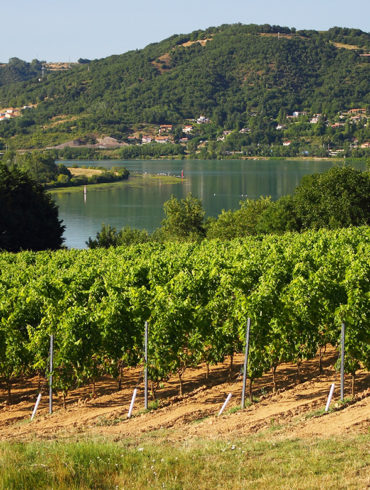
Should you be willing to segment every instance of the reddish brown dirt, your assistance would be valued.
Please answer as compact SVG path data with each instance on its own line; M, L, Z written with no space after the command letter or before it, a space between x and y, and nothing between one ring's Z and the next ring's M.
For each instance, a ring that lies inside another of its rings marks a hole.
M191 437L235 437L267 429L294 437L328 436L354 432L364 432L368 430L370 414L370 373L363 371L358 373L356 383L357 396L343 408L339 403L339 374L333 369L336 354L332 351L324 357L324 373L319 375L318 360L304 362L301 370L302 382L297 384L296 366L289 364L281 365L277 371L277 392L272 394L272 377L268 373L254 383L253 392L258 401L242 411L236 409L240 403L242 382L239 374L243 359L242 354L235 357L231 380L228 379L228 362L210 368L210 375L207 381L205 366L187 370L184 376L184 397L177 396L178 380L172 377L157 393L160 408L143 414L143 392L141 369L125 370L121 391L117 391L117 382L108 377L102 378L96 385L97 398L91 398L91 387L86 386L72 392L67 399L67 408L63 410L61 398L55 397L53 414L48 416L48 401L45 389L38 412L33 422L29 421L37 393L37 379L18 380L13 387L12 405L6 405L6 390L0 390L0 439L5 440L15 439L26 440L37 438L61 438L86 434L119 438L153 434L160 429L167 429L160 433L167 439L179 440ZM324 408L330 386L335 381L336 387L332 407L338 406L333 412L323 415L318 412ZM139 390L132 419L126 419L133 390L137 385ZM221 417L216 416L228 394L232 393L231 401ZM345 394L350 395L350 379L346 379Z

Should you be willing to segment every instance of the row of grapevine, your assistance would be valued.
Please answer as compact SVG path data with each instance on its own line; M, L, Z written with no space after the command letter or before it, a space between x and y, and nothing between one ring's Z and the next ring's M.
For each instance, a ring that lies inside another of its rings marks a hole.
M120 378L123 368L143 363L144 322L149 321L149 377L154 384L174 374L178 374L182 390L182 376L186 368L204 362L208 365L223 361L225 357L241 351L248 317L252 320L248 375L251 381L270 369L274 372L280 363L288 361L298 362L314 357L319 349L329 343L337 346L340 335L340 324L343 319L347 323L346 368L353 376L360 365L370 368L370 292L370 228L364 227L332 231L322 231L221 242L146 244L126 248L9 254L0 253L0 375L10 389L12 379L21 374L46 373L48 360L49 334L55 334L54 380L57 388L64 394L81 383L92 382L104 372Z

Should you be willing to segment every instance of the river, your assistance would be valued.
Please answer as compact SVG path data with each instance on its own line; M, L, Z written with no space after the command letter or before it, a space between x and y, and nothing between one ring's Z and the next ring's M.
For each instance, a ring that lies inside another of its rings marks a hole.
M239 207L240 200L248 198L255 199L262 195L271 196L273 200L292 192L304 175L326 171L337 163L323 160L302 160L298 161L276 160L209 160L155 161L151 160L135 161L108 161L76 161L62 162L68 166L75 164L109 167L121 165L129 169L131 173L166 174L179 177L183 171L184 179L178 178L174 184L167 184L164 179L158 179L147 185L135 186L124 182L110 187L93 190L88 187L85 199L83 192L54 192L53 196L59 208L59 215L66 227L65 236L65 245L69 248L85 248L89 236L94 237L101 228L102 223L109 224L119 229L126 225L151 231L158 227L164 217L163 203L173 195L179 198L185 197L189 192L201 199L207 216L216 216L224 209L235 209Z

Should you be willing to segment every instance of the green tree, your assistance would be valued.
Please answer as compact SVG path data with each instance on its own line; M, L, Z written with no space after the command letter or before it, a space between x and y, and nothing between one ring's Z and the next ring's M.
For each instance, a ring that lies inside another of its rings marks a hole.
M57 181L60 175L64 176L63 182L68 182L72 176L69 170L63 165L57 165L55 162L55 158L51 155L46 153L32 152L21 154L16 154L15 152L9 151L4 154L3 158L3 162L7 164L8 167L14 167L19 168L26 172L33 179L39 183L49 183L53 181Z
M347 227L352 225L356 226L368 224L370 219L370 172L362 172L349 167L333 167L328 172L306 176L302 179L301 183L296 189L294 194L295 206L298 217L301 221L303 228L313 228L317 229L322 227L331 228Z
M218 216L217 220L211 220L208 225L207 236L209 238L231 239L241 237L248 235L254 235L258 233L257 226L262 214L272 205L270 197L264 197L262 196L256 200L248 199L244 201L241 201L241 209L234 211L224 211Z
M296 213L294 200L292 196L288 195L289 196L284 196L277 201L273 203L263 211L256 226L256 230L260 233L283 233L289 231L300 231L301 225Z
M116 228L109 225L102 224L101 230L96 234L95 240L90 237L86 243L87 247L92 249L97 248L108 248L112 246L117 246L120 244L119 237L119 232L117 232Z
M42 186L37 183L24 173L17 169L8 169L4 164L0 164L0 249L16 252L23 249L33 250L54 249L60 248L63 242L62 236L65 228L58 218L58 209L51 197L45 191Z
M179 200L173 196L164 203L164 210L166 217L162 223L161 233L165 239L173 239L182 241L191 240L189 241L203 239L205 235L205 230L204 221L205 213L200 200L189 193L185 199Z
M149 242L151 238L149 233L145 229L143 230L132 228L128 226L122 228L119 234L119 244L128 246L131 245Z
M140 230L127 226L123 228L118 232L117 232L116 228L103 224L101 230L96 235L95 240L90 237L86 244L89 248L108 248L112 246L117 246L126 245L126 246L143 243L150 241L150 234L145 230Z

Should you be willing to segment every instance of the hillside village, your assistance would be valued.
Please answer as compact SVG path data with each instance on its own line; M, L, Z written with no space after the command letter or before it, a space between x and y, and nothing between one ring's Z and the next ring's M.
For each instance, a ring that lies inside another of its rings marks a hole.
M272 132L278 133L278 142L271 143L271 149L276 149L279 145L283 150L289 147L296 147L303 143L308 147L313 143L318 136L327 135L331 140L323 147L321 156L333 157L347 155L349 156L355 152L366 155L370 147L368 123L369 118L365 108L354 108L347 111L342 111L333 119L329 119L323 114L313 114L303 111L294 111L291 115L287 115L283 121L279 122L272 120ZM234 130L219 130L209 135L206 126L212 126L212 121L202 114L196 119L187 121L182 125L165 124L157 125L146 125L137 130L125 135L120 139L109 137L97 138L95 143L86 143L83 139L70 141L54 147L56 149L70 147L110 149L132 145L166 144L181 145L185 152L190 151L200 152L202 148L207 149L210 145L226 143L228 147L224 155L248 155L248 148L241 149L238 137L253 134L253 129L249 127L244 127ZM312 151L305 150L300 153L304 156L313 155ZM293 135L296 124L300 129L299 134ZM356 131L361 131L366 136L356 137ZM233 140L236 145L233 149Z
M22 116L22 111L26 110L27 109L31 109L36 106L36 104L32 104L30 105L24 105L26 106L16 108L12 107L4 108L0 108L0 122L3 121L16 118Z
M274 130L283 132L288 128L289 124L309 122L312 125L322 124L326 128L334 130L339 130L339 128L345 128L346 124L350 124L354 129L357 125L361 125L366 128L368 124L368 116L366 112L366 108L355 108L347 111L340 112L335 120L330 120L323 114L310 114L304 111L294 111L292 115L286 115L286 123L277 123ZM154 133L142 135L132 135L127 138L127 141L135 144L162 143L172 143L177 142L181 144L187 144L200 128L199 125L204 124L210 124L211 120L202 115L188 124L183 125L179 128L182 132L181 137L175 139L173 134L174 126L170 124L165 124L158 127L154 128ZM357 138L353 137L350 142L350 148L355 148L368 149L370 146L370 141L364 141L360 142ZM231 134L237 132L230 130L223 130L221 135L217 136L217 141L225 141ZM334 156L341 152L344 152L344 148L340 148L328 151L330 156ZM241 134L252 133L251 128L244 127L237 131ZM294 141L287 139L282 139L282 146L290 146Z
M341 111L333 118L329 118L324 114L296 110L291 114L283 115L277 120L270 118L270 132L275 134L274 141L269 145L271 154L280 146L286 156L290 156L291 152L289 147L295 148L293 156L297 154L297 148L305 144L308 149L299 151L301 156L316 156L312 148L318 136L327 136L327 142L322 144L322 150L318 156L327 156L332 157L357 155L366 156L370 148L370 132L368 124L369 117L366 108L353 108L346 111ZM212 120L204 115L200 115L195 119L189 119L183 124L143 124L118 138L107 135L89 135L46 148L59 150L67 148L96 148L101 150L119 148L134 145L164 144L171 145L180 145L185 153L200 153L202 149L207 150L209 146L226 144L227 149L220 149L224 156L237 155L248 155L248 144L241 146L242 136L252 136L254 131L250 126L232 130L228 129L213 128ZM10 107L0 109L0 122L4 122L24 116L24 111L35 108L37 104L31 104L20 107ZM257 113L252 113L251 117L257 117Z

